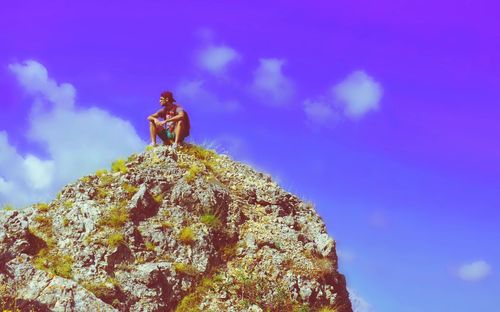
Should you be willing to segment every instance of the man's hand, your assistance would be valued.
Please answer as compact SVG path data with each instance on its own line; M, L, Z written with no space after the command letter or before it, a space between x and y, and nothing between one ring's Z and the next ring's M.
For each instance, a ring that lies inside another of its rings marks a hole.
M160 121L155 117L155 114L149 116L148 117L147 119L152 122L156 124Z

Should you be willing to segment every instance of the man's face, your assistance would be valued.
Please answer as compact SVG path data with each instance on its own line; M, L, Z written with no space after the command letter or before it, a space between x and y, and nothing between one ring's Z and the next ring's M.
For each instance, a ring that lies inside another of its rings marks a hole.
M164 97L160 97L160 98L159 102L161 106L168 106L169 102L169 100L168 99Z

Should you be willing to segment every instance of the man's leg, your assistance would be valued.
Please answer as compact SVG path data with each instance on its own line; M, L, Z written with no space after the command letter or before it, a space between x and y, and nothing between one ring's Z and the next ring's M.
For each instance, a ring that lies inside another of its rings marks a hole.
M157 135L159 136L165 145L167 145L171 144L171 142L167 135L165 128L164 128L160 126L156 128Z
M165 144L169 144L169 141L164 132L165 129L161 126L157 126L153 121L150 121L150 133L152 145L156 145L156 137L159 136Z
M174 129L175 135L175 143L177 144L182 143L183 139L183 134L185 126L183 120L179 120L176 124L175 131Z
M156 145L156 134L157 136L156 128L156 124L152 121L150 121L150 133L151 143L152 145Z

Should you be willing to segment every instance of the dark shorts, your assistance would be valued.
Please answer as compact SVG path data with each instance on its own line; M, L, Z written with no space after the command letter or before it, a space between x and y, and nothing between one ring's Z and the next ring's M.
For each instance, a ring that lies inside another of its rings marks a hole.
M158 134L162 140L166 141L167 140L174 140L175 138L175 133L168 128L166 129L165 129Z

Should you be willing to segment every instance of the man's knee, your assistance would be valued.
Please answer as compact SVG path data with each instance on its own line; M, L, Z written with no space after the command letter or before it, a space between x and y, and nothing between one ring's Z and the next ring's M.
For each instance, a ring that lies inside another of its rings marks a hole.
M178 128L176 129L183 129L185 126L185 122L184 124L183 120L179 120L177 123L176 127Z
M149 124L150 128L156 128L156 123L155 125L154 121L149 121Z

